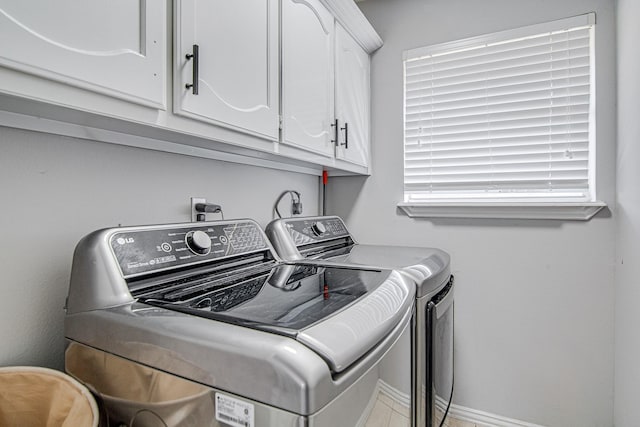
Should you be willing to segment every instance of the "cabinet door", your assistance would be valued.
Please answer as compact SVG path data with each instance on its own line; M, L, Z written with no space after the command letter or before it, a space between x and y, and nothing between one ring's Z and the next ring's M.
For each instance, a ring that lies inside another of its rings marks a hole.
M103 94L159 108L165 109L166 23L166 0L94 0L90 1L62 0L51 1L43 0L0 0L0 65ZM20 94L20 87L8 89L13 93ZM73 100L64 100L69 104L73 104ZM47 94L42 94L42 99L47 99Z
M175 113L275 140L279 137L278 34L278 0L178 0L176 6L176 41L174 99ZM193 45L198 45L198 93L194 94L192 85L194 80L195 58L187 59L187 55L193 55Z
M334 19L326 9L318 0L282 0L282 30L283 62L282 67L283 101L283 143L289 144L331 157L334 153L334 131L333 125L334 91L334 70L333 51Z
M370 92L369 79L370 61L368 53L347 33L348 32L337 23L336 28L336 116L339 121L339 136L335 157L359 165L368 166L369 160L369 136Z

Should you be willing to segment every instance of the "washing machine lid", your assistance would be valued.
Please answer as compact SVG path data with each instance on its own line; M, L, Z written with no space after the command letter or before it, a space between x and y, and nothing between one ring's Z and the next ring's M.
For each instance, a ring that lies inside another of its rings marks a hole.
M216 286L217 274L211 277L212 287L194 293L189 291L195 287L179 277L180 284L164 283L160 286L152 282L131 292L138 302L192 315L290 337L312 349L326 361L332 372L339 373L365 354L391 331L411 307L415 292L411 283L395 271L375 269L357 269L340 266L327 267L317 264L278 264L268 269L258 268L246 271L238 275L231 281L226 280L224 286ZM200 276L198 286L202 288Z
M299 332L295 339L311 348L327 362L333 372L337 373L341 372L363 356L392 332L412 310L415 294L415 285L397 271L382 271L386 276L381 284L373 291L366 294L361 300L344 310Z

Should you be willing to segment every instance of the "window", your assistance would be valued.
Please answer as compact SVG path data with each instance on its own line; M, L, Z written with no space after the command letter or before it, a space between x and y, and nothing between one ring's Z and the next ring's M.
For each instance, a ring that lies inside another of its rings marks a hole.
M595 201L594 141L594 13L455 42L406 51L404 55L404 200L404 206L447 204L492 204L497 205L578 203L582 206Z

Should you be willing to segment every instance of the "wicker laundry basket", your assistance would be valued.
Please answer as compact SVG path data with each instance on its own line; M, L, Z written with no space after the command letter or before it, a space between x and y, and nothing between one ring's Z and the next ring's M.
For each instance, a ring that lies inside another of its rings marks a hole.
M204 386L128 360L93 348L73 343L67 348L65 356L65 368L67 373L83 383L93 394L98 403L104 423L110 426L146 427L150 426L177 427L198 427L216 425L214 409L211 390Z
M66 374L52 369L33 367L5 367L0 369L0 426L7 427L97 427L99 419L97 405L91 393L80 383Z

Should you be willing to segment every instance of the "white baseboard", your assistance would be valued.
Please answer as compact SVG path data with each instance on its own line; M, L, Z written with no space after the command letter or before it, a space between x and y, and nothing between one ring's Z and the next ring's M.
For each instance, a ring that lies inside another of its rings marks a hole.
M545 427L540 425L501 416L461 406L452 403L448 413L450 417L478 424L479 426L488 427Z
M546 427L541 425L502 416L457 405L452 403L449 409L448 417L457 419L473 423L483 427ZM379 379L369 401L367 407L355 427L363 427L375 405L379 392L390 397L395 401L407 407L410 407L410 396L393 387L387 383ZM446 409L446 401L440 397L436 397L436 405L443 413Z

